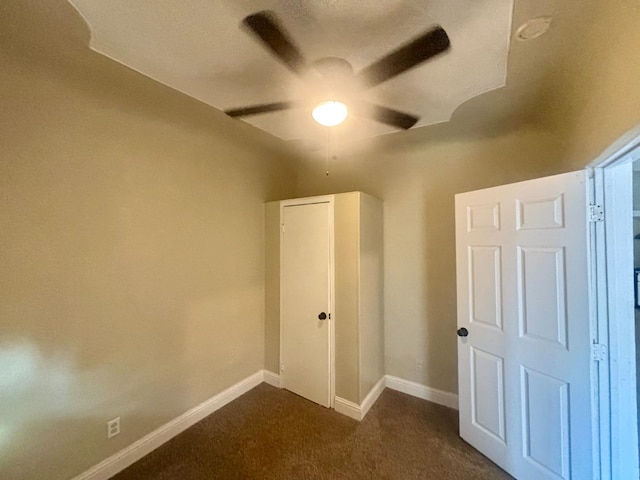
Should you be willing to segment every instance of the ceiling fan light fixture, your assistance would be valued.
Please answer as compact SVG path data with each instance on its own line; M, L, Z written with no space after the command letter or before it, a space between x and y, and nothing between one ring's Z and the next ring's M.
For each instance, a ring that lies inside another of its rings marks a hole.
M347 106L341 102L333 100L329 100L319 104L312 110L312 116L316 122L323 126L330 127L339 125L347 118L348 114Z

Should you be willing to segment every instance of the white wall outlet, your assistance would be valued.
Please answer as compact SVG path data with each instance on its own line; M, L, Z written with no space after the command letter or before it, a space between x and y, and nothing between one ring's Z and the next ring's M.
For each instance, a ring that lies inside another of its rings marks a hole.
M424 362L421 360L416 360L416 368L418 371L422 371L424 367Z
M107 438L111 438L119 434L120 432L120 417L111 420L107 422Z

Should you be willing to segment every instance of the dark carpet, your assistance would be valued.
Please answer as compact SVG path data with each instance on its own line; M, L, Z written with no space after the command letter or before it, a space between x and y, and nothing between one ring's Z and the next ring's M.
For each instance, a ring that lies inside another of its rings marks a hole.
M262 384L187 430L116 476L114 480L165 479L333 479L403 479L473 480L512 479L506 473L459 438L457 411L387 389L383 393L361 423L315 404L287 391Z

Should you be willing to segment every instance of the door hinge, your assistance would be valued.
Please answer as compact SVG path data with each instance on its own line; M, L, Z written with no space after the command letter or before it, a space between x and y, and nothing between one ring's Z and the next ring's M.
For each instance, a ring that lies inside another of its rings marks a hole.
M592 222L603 222L605 218L604 214L604 210L602 206L600 205L590 205L589 208L589 221Z
M592 344L592 359L595 361L599 362L607 360L608 355L607 350L607 346L602 344Z
M281 373L285 371L284 363L281 363L280 370Z

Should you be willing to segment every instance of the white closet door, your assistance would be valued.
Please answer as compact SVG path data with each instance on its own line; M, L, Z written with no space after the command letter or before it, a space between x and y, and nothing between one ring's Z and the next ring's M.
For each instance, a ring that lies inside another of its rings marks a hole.
M330 407L330 331L329 327L330 299L330 227L329 203L283 206L282 259L282 350L281 380L284 388L326 407Z

